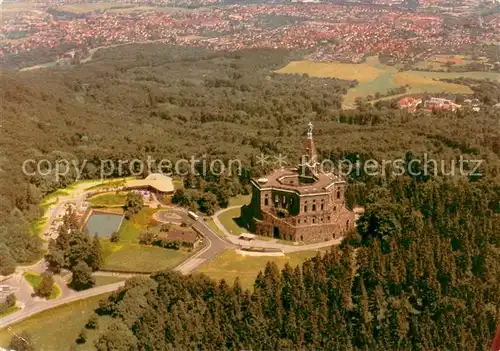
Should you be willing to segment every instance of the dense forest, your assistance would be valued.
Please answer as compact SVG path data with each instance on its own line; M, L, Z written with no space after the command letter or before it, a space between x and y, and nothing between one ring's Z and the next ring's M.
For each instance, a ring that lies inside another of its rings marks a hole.
M202 349L413 349L483 350L499 318L500 141L499 110L492 107L500 101L500 86L493 82L468 82L484 105L480 112L466 111L407 114L389 100L376 103L360 102L354 111L341 111L342 96L355 82L273 73L297 56L281 49L222 53L152 44L132 45L96 52L92 61L82 65L23 72L4 72L1 85L0 166L0 274L10 273L17 264L30 263L43 255L40 239L33 235L29 224L43 213L39 203L43 196L80 178L100 178L101 160L164 158L172 160L194 157L241 159L245 171L239 179L210 176L184 179L189 190L175 198L182 204L209 213L217 206L226 207L228 196L248 192L248 179L268 171L256 163L258 154L285 154L292 165L301 156L300 144L310 120L314 125L314 136L320 158L357 161L432 158L450 163L461 158L483 160L478 177L445 176L441 170L426 176L376 177L360 172L351 173L347 197L350 206L363 205L366 210L355 232L345 241L345 245L305 263L302 267L286 267L282 272L270 265L256 280L253 291L243 291L236 282L215 282L202 276L181 277L173 273L160 273L148 279L135 279L101 306L100 313L111 315L115 323L101 333L97 349L193 349L203 344ZM26 159L72 160L80 167L59 178L42 164L45 176L23 174L21 166Z

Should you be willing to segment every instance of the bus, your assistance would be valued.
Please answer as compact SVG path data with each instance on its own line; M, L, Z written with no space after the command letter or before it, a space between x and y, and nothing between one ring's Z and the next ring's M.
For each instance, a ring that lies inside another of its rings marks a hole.
M188 216L197 221L199 218L199 216L195 213L191 211L188 211Z

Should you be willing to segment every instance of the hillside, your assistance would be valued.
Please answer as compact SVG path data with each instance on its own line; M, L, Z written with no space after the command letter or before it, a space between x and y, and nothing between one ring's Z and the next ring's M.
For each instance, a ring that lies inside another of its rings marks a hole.
M349 174L348 206L363 205L367 211L343 247L308 261L300 268L285 266L282 271L270 264L256 279L252 291L245 291L238 283L213 281L199 276L184 278L165 272L143 280L134 280L102 306L99 312L114 323L96 332L97 350L110 350L116 342L120 349L188 349L203 346L205 350L238 349L419 349L482 350L491 338L500 314L499 250L500 136L497 111L491 106L500 99L499 84L462 79L484 104L480 112L466 111L407 114L389 101L358 104L356 111L340 110L345 94L356 84L346 80L274 73L299 57L285 50L255 50L227 53L152 44L126 46L96 51L92 60L82 65L18 72L5 71L1 87L0 188L0 274L11 272L17 264L31 263L41 257L41 242L30 229L30 222L40 217L42 196L81 178L100 178L102 160L171 159L198 157L240 159L246 171L231 181L214 175L184 179L187 185L211 192L214 183L223 191L237 183L247 186L249 177L263 174L267 169L258 165L258 155L286 155L288 164L295 164L301 154L300 143L311 120L319 156L331 160L401 160L406 171L412 168L411 160L436 159L445 166L430 174L413 176L371 175L363 170ZM477 175L446 176L444 171L459 170L459 159L482 160ZM78 167L59 177L47 167L62 159L73 160ZM38 172L28 175L22 173L23 161L47 159ZM127 167L106 176L128 176L131 170Z
M208 155L225 159L240 158L245 168L255 164L255 157L261 153L287 155L289 160L297 160L300 152L298 147L307 123L313 120L320 156L330 158L352 157L386 159L403 157L407 152L450 160L463 154L487 160L486 168L495 169L500 151L498 126L495 111L487 109L476 115L465 113L458 116L408 115L392 108L364 106L364 110L341 112L342 97L353 83L342 80L272 73L296 58L293 54L279 50L260 50L235 53L210 53L203 50L150 44L146 45L132 45L97 51L93 60L83 65L21 72L4 72L1 94L2 125L0 143L1 191L0 212L3 218L15 207L23 212L22 221L36 219L41 212L37 204L43 195L73 182L79 172L74 169L58 179L42 164L45 176L36 175L28 177L21 172L23 162L28 159L48 159L52 166L59 159L77 160L82 178L100 178L101 160L147 158L176 160L181 157ZM494 90L487 89L489 101ZM488 172L487 177L495 177L495 173Z

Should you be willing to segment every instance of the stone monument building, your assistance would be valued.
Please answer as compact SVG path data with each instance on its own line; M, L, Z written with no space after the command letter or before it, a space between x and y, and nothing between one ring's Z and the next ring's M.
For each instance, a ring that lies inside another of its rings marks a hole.
M346 232L354 228L354 213L346 208L345 199L346 181L333 174L320 173L318 167L317 156L312 134L312 124L309 123L308 133L303 145L304 153L301 163L296 168L280 169L262 178L252 180L252 199L250 204L242 209L242 216L248 222L250 229L259 235L268 236L288 240L309 243L320 242L342 237Z

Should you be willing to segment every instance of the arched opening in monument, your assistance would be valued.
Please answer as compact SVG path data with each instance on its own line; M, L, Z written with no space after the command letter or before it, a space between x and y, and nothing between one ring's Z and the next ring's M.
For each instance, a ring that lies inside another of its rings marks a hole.
M276 226L274 226L273 233L273 237L277 239L281 238L280 237L280 232L278 227Z

